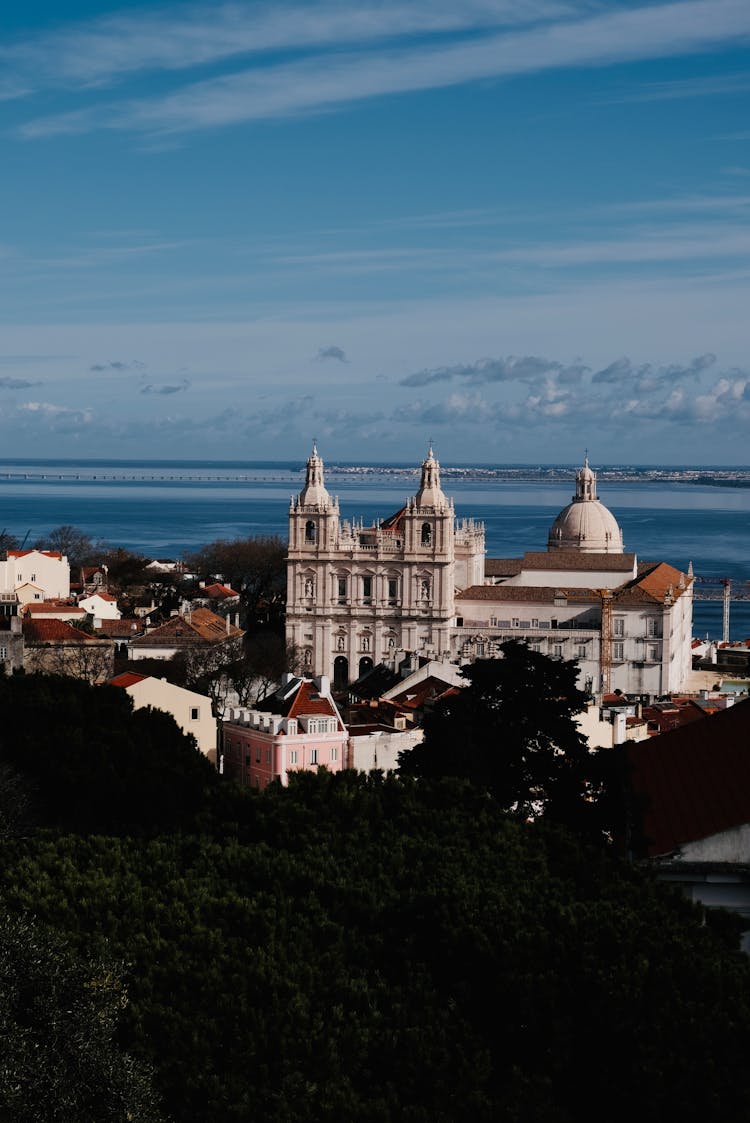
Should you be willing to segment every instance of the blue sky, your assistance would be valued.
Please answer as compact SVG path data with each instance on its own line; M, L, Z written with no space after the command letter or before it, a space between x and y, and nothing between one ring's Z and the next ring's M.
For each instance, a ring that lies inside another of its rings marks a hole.
M587 447L593 463L750 463L750 3L746 0L681 0L671 3L511 0L192 4L134 7L72 0L62 7L30 0L0 14L0 438L3 456L303 458L314 435L328 459L421 460L430 436L442 461L529 462L578 461Z

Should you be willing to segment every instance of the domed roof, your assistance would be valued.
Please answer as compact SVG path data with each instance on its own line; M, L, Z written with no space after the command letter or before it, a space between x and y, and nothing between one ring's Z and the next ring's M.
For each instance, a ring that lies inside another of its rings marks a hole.
M596 492L596 473L592 471L586 458L584 465L576 474L576 493L571 503L562 510L555 520L550 530L548 540L548 550L562 549L590 553L623 553L622 531L612 513L598 500Z

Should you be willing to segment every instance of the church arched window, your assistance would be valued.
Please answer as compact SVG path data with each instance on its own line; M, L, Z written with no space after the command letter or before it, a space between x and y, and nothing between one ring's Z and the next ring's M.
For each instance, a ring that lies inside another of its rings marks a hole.
M314 543L316 539L316 526L313 520L307 520L305 527L305 541L309 543Z
M430 523L426 522L422 524L421 533L421 544L424 546L430 546L432 543L432 528Z

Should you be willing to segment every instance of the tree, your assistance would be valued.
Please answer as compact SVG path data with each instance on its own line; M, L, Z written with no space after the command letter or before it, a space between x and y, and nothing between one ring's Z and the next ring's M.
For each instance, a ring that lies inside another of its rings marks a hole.
M282 626L286 591L286 542L278 536L262 536L253 538L214 541L192 554L186 556L185 562L189 569L203 577L221 576L223 582L230 585L242 595L243 627L270 626L278 629Z
M0 1068L0 1117L19 1123L124 1123L128 1120L156 1123L160 1118L148 1070L119 1049L115 1036L120 1015L128 1000L118 973L111 963L75 957L60 937L25 918L9 916L3 908L0 919L0 1037L4 1043Z
M591 806L594 761L573 717L585 707L588 698L577 686L577 662L550 658L515 640L501 644L502 658L478 661L462 669L469 685L439 702L425 721L424 742L399 756L401 772L419 777L457 776L489 789L502 807L524 818L545 814L572 823Z
M79 566L89 561L106 547L101 543L95 543L91 537L80 529L66 523L54 529L36 544L38 548L56 551L67 557L71 566Z
M73 678L29 674L0 679L0 708L4 716L0 732L0 760L19 772L31 787L34 814L43 824L77 831L136 832L168 831L188 824L203 807L207 792L219 782L213 767L197 749L194 739L181 731L170 714L150 709L134 710L131 698L124 690L111 686L95 687Z

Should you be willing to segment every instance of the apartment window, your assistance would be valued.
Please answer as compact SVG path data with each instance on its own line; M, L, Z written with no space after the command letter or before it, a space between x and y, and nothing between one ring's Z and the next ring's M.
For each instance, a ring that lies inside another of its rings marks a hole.
M338 597L340 601L345 601L347 596L347 581L345 577L339 577L337 580Z
M614 619L614 625L613 630L615 636L624 636L624 618L620 617Z
M531 623L531 627L535 629L538 629L539 625L539 620L536 618L532 618Z
M267 747L265 754L265 763L270 764L271 762L271 749Z
M475 646L476 658L483 658L485 655L485 642L477 642Z
M330 758L332 762L337 761L337 747L333 746L330 751Z
M650 637L654 637L660 635L658 618L652 617L647 619L647 635Z
M398 580L390 577L388 580L388 597L390 602L395 602L398 597Z
M578 647L578 658L585 658L587 653L585 645L581 644Z
M190 712L190 719L194 721L199 719L199 707L191 707Z
M649 647L649 660L652 662L659 662L661 657L660 650L658 645L653 645Z
M23 579L23 575L20 573L18 573L17 578L17 579L20 583Z
M364 576L362 579L362 586L363 598L367 601L372 598L372 576Z
M511 622L512 627L517 629L520 625L520 619L518 618L513 618Z
M0 660L4 660L8 658L8 648L3 645L0 649Z
M251 761L250 755L246 753L245 758L245 765L248 766L250 765Z
M260 746L256 746L256 763L260 763L261 759L261 751Z
M553 652L554 656L558 658L562 658L563 654L563 648L561 644L556 644L553 648Z
M613 657L615 661L624 661L624 643L620 642L618 643L614 643L613 648Z
M289 756L290 764L295 766L298 762L298 749L291 749Z
M318 749L310 749L310 764L318 764Z
M35 582L37 578L35 573L32 573L30 576L30 580L31 582Z

